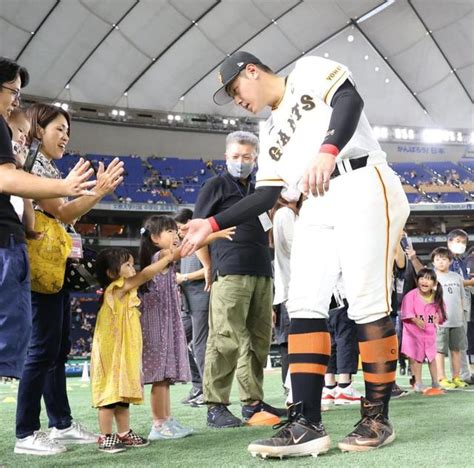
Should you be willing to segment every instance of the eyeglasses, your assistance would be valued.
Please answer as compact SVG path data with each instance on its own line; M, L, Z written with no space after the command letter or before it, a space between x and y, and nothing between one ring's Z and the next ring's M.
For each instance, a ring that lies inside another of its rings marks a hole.
M0 87L6 89L10 91L13 96L14 94L15 100L19 101L21 96L21 94L20 90L10 88L6 86L2 85L0 85Z

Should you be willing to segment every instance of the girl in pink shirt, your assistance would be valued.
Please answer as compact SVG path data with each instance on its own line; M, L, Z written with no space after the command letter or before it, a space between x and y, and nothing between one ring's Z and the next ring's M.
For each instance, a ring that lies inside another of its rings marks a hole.
M411 366L415 379L415 392L422 392L426 395L439 395L444 393L439 387L435 357L436 353L436 342L437 326L446 320L445 306L443 300L442 286L438 283L435 271L428 268L422 268L417 275L417 288L412 290L405 295L401 308L401 317L403 325L402 353L409 358ZM432 388L424 387L422 381L422 364L425 358L427 359L432 380Z

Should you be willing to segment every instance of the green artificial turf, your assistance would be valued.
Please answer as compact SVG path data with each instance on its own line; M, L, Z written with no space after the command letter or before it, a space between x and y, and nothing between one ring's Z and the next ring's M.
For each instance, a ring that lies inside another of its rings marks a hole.
M15 467L58 466L110 466L213 467L301 467L305 466L332 467L438 467L450 466L465 467L473 466L474 416L474 388L452 391L442 397L428 397L412 394L391 403L391 418L396 430L397 438L393 444L375 451L363 453L341 453L337 448L337 442L349 432L358 419L358 407L339 407L323 414L323 420L334 444L329 453L316 458L309 457L280 460L268 460L254 459L247 451L247 446L250 441L270 435L273 431L268 427L249 427L221 430L206 428L206 408L191 408L178 402L189 392L190 385L179 385L172 387L172 406L174 416L184 425L193 427L196 433L187 439L153 442L147 447L113 455L100 453L94 445L72 446L65 454L43 457L17 455L13 454L16 399L17 385L0 384L0 466ZM74 417L93 431L98 429L96 411L90 407L90 388L78 378L69 378L68 383L70 401ZM284 405L279 370L266 371L265 382L266 402L279 406ZM150 428L150 412L147 404L131 408L132 428L143 436L147 436ZM232 396L234 404L229 408L238 416L240 408L236 390ZM408 377L402 377L397 381L404 387L408 387ZM357 387L362 390L361 375L356 376ZM47 426L44 410L42 416L43 427ZM150 393L147 386L144 392Z

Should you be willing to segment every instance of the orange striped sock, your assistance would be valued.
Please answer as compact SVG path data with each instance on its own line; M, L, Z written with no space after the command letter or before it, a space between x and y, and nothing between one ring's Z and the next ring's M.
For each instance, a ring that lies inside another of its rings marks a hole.
M396 378L396 370L398 355L398 342L392 322L389 316L371 323L357 325L360 352L365 383L366 395L366 399L372 402L383 401L384 405L384 415L388 418L388 407L392 389L394 383Z
M331 343L325 319L291 319L288 343L289 369L291 378L294 403L303 402L303 413L305 417L315 424L321 421L321 397L324 379L330 355Z

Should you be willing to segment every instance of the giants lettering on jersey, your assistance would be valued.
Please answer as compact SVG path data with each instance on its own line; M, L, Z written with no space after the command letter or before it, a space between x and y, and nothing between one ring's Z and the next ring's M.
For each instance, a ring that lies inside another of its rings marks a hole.
M296 129L296 122L300 120L302 116L301 111L311 111L317 106L312 96L305 94L300 97L300 100L291 109L291 114L287 121L289 126L285 133L285 131L281 129L277 132L278 138L276 145L269 148L269 155L273 160L278 161L281 157L283 153L283 148L290 140Z

